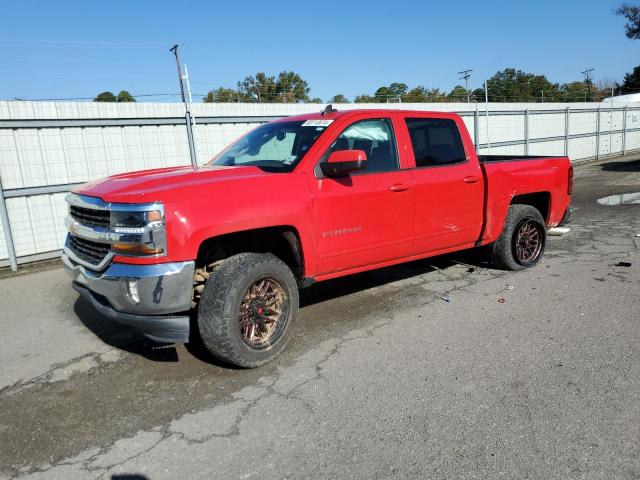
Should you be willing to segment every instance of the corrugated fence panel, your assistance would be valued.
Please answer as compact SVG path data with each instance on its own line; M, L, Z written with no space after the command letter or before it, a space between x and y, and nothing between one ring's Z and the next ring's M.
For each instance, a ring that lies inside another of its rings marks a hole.
M0 173L4 190L73 184L127 171L189 164L183 105L148 103L42 102L0 101ZM430 111L451 111L460 113L474 141L477 132L480 153L520 155L526 153L525 139L528 131L530 155L563 155L565 151L566 109L570 107L568 153L573 160L595 157L599 146L599 155L607 155L640 149L640 107L629 107L626 113L620 108L609 110L593 103L553 104L489 104L487 118L484 104L442 103L438 104L359 104L335 105L340 109L382 108ZM204 163L239 136L270 118L319 111L323 106L316 104L197 104L192 107L196 118L195 136L199 161ZM23 257L59 250L66 235L63 221L66 214L65 193L6 198L17 257ZM8 254L0 224L0 264L6 264ZM20 125L12 127L10 121L21 121ZM600 135L597 139L598 116Z

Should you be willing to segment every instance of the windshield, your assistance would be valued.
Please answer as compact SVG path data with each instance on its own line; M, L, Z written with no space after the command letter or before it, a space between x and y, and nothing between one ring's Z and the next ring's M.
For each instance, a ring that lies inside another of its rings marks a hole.
M210 164L229 166L256 166L268 171L291 171L331 122L331 120L309 120L305 121L276 122L264 124L245 135L211 160Z

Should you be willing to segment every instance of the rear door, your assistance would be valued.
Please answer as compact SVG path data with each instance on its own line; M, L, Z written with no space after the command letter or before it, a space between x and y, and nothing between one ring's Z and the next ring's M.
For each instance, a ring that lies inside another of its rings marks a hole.
M407 150L415 187L415 255L474 243L479 238L483 219L484 200L483 179L480 165L465 148L459 129L465 125L449 117L417 117L405 116L404 123L409 144Z
M339 178L325 178L316 164L312 189L316 227L316 241L318 257L318 275L328 275L342 271L356 269L408 256L412 250L413 234L413 194L411 173L400 164L393 124L392 115L354 120L339 133L320 161L324 160L332 151L352 149L363 150L367 155L367 169Z

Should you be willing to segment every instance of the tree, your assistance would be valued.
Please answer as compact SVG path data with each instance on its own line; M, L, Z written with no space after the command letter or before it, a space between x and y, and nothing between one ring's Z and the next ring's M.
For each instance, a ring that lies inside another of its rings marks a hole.
M330 99L329 99L328 103L350 103L348 99L342 94L336 94Z
M207 94L203 99L203 102L208 103L225 103L236 102L240 99L237 91L230 88L220 87L214 90L210 90Z
M239 93L245 98L260 102L274 102L277 96L276 89L275 76L268 76L263 72L259 72L254 76L252 75L248 76L237 84Z
M267 103L283 102L284 103L298 103L308 101L308 94L310 90L306 81L302 79L300 75L292 71L283 71L278 74L277 78L274 76L269 76L263 72L259 72L246 78L238 83L238 92L240 96L248 101L255 101Z
M545 101L552 101L557 99L559 85L551 83L544 75L537 75L512 68L508 68L498 72L487 81L487 86L489 101L498 102L531 102L540 101L544 98ZM484 100L484 92L482 92L482 100ZM478 89L473 93L477 92L482 89Z
M284 71L279 73L276 81L277 101L285 103L298 103L307 101L310 89L306 81L303 80L300 75L292 71Z
M377 89L374 95L376 99L375 101L379 103L384 103L391 99L393 100L397 99L402 100L402 97L407 94L408 86L404 83L392 83L388 86L383 86Z
M578 102L587 101L588 91L587 85L583 82L579 81L575 81L566 84L562 84L559 88L558 95L558 100L564 102Z
M627 21L625 28L626 35L629 39L636 40L640 39L640 7L623 3L615 12L617 15L625 17Z
M623 93L636 93L640 92L640 66L635 66L632 72L625 74L624 80L621 88Z
M322 99L318 97L314 97L306 101L306 103L319 104L323 103Z
M125 90L121 90L118 95L116 101L119 102L136 102L135 98L127 91Z
M468 93L470 94L464 87L460 85L456 85L447 96L451 100L455 102L466 102Z
M117 102L117 98L113 93L109 91L106 91L99 94L94 98L94 102Z
M376 103L377 101L375 98L367 94L361 94L363 95L359 95L354 98L354 103Z
M428 93L429 95L428 89L422 86L417 86L407 92L407 94L402 97L402 101L410 103L424 103L428 101Z

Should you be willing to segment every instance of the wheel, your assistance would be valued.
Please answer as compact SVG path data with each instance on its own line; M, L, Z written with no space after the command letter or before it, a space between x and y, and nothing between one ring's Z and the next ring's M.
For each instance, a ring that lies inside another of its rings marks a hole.
M540 261L544 251L546 240L546 231L544 219L538 210L532 206L516 204L509 207L502 232L497 241L493 244L491 253L493 264L500 268L511 270L520 270L534 266Z
M286 264L272 254L242 253L227 258L219 265L206 283L198 305L197 325L204 345L215 357L225 362L242 367L251 368L264 364L279 355L288 343L292 326L297 316L299 305L299 297L297 285L294 275Z

